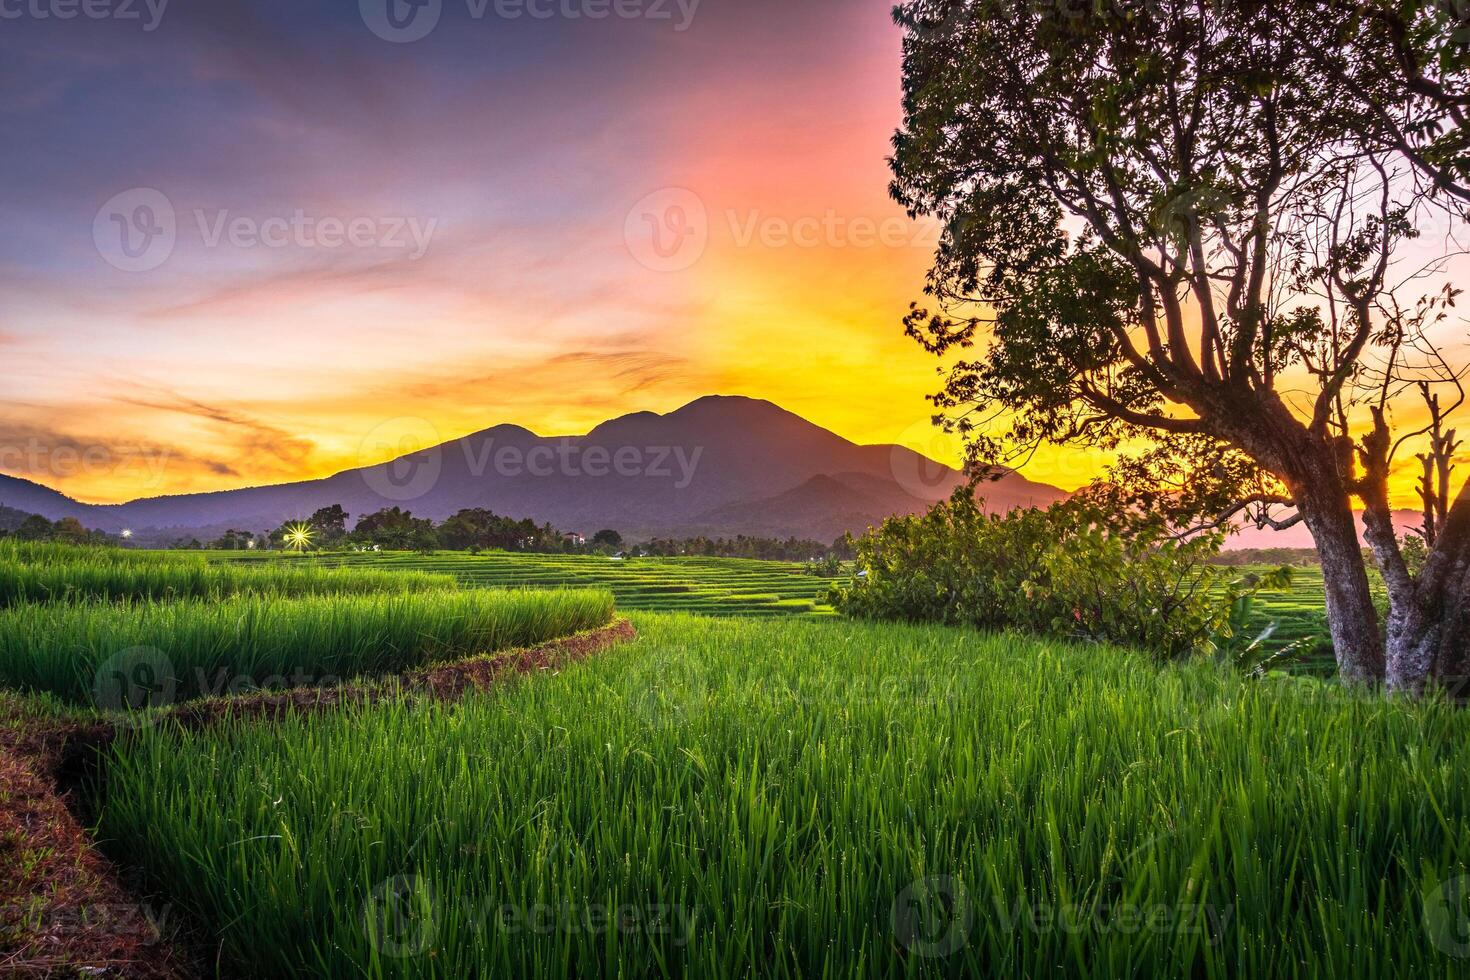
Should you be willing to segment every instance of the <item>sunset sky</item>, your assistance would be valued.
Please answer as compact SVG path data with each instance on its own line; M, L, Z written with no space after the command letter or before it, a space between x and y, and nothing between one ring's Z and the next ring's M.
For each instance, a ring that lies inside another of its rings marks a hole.
M0 20L0 196L8 222L0 247L0 469L96 502L313 477L380 460L383 426L446 439L507 421L547 434L575 433L629 410L668 411L704 393L763 396L859 442L900 441L940 457L953 451L931 434L924 395L937 387L936 362L903 336L899 318L919 291L935 237L909 221L887 196L889 139L899 119L899 37L884 0L609 0L607 19L531 16L560 10L559 0L428 0L440 18L421 40L391 42L374 1L223 0L138 4L139 19ZM1102 461L1093 453L1055 450L1033 460L1025 474L1069 489L1084 483ZM120 238L168 226L134 256Z

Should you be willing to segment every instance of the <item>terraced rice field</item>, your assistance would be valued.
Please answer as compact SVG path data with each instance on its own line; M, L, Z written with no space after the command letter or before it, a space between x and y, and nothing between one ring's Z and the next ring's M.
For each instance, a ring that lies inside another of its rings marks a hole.
M802 564L727 558L638 558L619 560L598 556L491 553L476 556L461 553L415 554L328 554L304 557L216 553L214 559L236 562L273 562L453 575L461 584L486 587L595 588L612 591L619 609L633 611L684 612L720 616L770 617L774 616L827 617L836 615L825 599L833 580L809 575ZM1292 660L1297 668L1312 673L1332 673L1332 650L1327 636L1321 573L1316 567L1295 568L1289 590L1262 594L1255 603L1248 625L1253 637L1271 628L1266 646L1275 651L1303 638L1311 640ZM1243 575L1261 569L1241 568L1232 571Z
M65 703L84 707L97 660L115 647L164 651L171 666L257 675L309 662L339 674L388 672L583 629L612 617L613 592L633 613L639 636L588 659L559 661L451 699L401 697L327 705L308 714L127 717L105 741L59 729L98 755L78 794L95 820L96 843L182 931L148 939L149 965L169 952L206 959L226 976L408 978L612 976L712 977L1127 976L1464 976L1463 918L1470 842L1470 716L1441 701L1398 704L1303 677L1248 678L1213 660L1164 667L1133 651L955 628L857 622L834 616L820 601L830 583L795 565L736 560L388 554L320 556L243 555L208 567L260 593L212 590L196 599L135 599L132 571L111 572L104 598L24 601L0 612L0 687L35 695L32 725L67 722ZM130 975L105 930L81 916L97 898L57 892L64 869L39 876L5 901L40 909L35 925L0 935L0 976L17 957L37 975ZM1308 570L1254 611L1276 642L1313 635L1320 620L1320 573ZM327 567L333 580L448 572L450 588L286 597L271 575L306 576ZM51 849L17 796L0 833L0 865ZM0 740L0 765L56 786L62 750L21 754ZM141 684L131 663L95 675ZM75 826L69 868L92 840ZM570 592L474 587L555 585ZM157 971L148 980L214 974ZM179 686L164 702L202 693Z
M284 563L210 563L198 552L172 553L0 541L0 609L29 603L203 599L217 600L244 595L291 597L305 596L398 594L456 588L455 580L449 576L362 569L327 569Z
M591 588L611 590L621 611L684 612L720 616L835 616L824 600L834 580L807 574L802 564L742 559L716 558L640 558L618 559L592 555L488 554L439 553L432 555L392 553L388 554L330 554L300 558L291 556L219 555L223 559L238 562L258 561L304 562L323 567L381 568L451 574L462 584L485 587L546 588Z
M1336 670L1326 619L1323 578L1319 567L1294 567L1288 589L1260 593L1254 600L1248 623L1249 634L1254 637L1270 631L1262 646L1274 651L1298 644L1288 662L1279 665L1297 672L1328 676ZM1243 567L1237 570L1242 575L1252 572L1265 572L1266 568Z
M1293 568L1291 585L1287 590L1259 594L1251 623L1262 629L1275 625L1269 643L1275 648L1303 639L1313 641L1303 651L1300 659L1307 664L1332 666L1332 651L1326 623L1323 576L1319 567Z
M89 604L35 604L0 610L0 685L31 693L50 693L70 702L112 710L154 707L216 694L272 687L319 685L353 677L391 673L541 643L607 624L614 616L612 596L601 590L528 591L451 589L402 594L292 598L249 595L220 600Z

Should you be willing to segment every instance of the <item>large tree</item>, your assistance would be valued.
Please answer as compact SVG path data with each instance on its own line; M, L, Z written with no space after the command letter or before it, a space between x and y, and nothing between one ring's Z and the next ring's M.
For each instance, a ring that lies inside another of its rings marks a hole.
M307 522L316 532L318 546L323 547L331 547L340 543L347 534L346 524L350 516L339 503L317 510Z
M1465 74L1453 19L1404 4L1365 22L1362 5L1151 0L1040 4L989 0L911 0L895 12L904 30L904 125L896 138L894 195L913 214L940 218L946 228L926 288L929 300L909 313L907 331L934 353L961 352L936 403L969 439L975 463L992 463L1045 442L1103 445L1126 453L1116 476L1137 491L1133 504L1171 508L1183 526L1241 519L1277 527L1306 523L1322 557L1330 629L1343 679L1417 691L1429 680L1470 674L1470 490L1451 500L1449 474L1454 438L1443 426L1461 403L1460 370L1443 352L1456 292L1447 284L1448 254L1419 235L1462 223L1464 149L1458 133ZM1417 572L1406 563L1389 511L1389 473L1417 439L1425 449L1427 559ZM1386 637L1373 602L1354 513L1359 506L1391 599ZM1405 396L1421 394L1439 423L1399 425Z

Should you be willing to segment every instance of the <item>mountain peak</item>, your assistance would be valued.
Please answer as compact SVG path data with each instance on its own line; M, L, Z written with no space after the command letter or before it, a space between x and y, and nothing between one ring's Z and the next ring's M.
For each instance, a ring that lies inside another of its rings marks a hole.
M793 414L768 400L746 395L712 394L698 397L675 410L671 415L698 408L711 409L757 407L779 411L785 414Z
M498 438L519 440L539 438L534 432L522 426L510 423L502 423L480 431L462 438L467 439Z
M663 417L671 419L695 417L701 418L714 417L738 418L779 417L798 420L809 425L815 424L769 400L743 395L715 395L700 396Z
M107 509L82 506L57 495L47 500L41 488L0 485L0 498L24 489L28 510L53 518L70 509L103 529L190 529L203 535L225 527L262 529L336 503L356 517L398 505L420 517L442 520L465 507L481 507L569 530L615 527L627 537L753 533L829 540L844 530L858 531L896 513L912 512L947 494L960 476L911 451L889 446L860 446L768 400L740 395L711 395L698 398L666 414L635 412L604 422L585 436L541 436L521 426L504 424L393 460L311 481L140 501ZM1064 494L1009 476L986 495L1008 504L1048 503Z

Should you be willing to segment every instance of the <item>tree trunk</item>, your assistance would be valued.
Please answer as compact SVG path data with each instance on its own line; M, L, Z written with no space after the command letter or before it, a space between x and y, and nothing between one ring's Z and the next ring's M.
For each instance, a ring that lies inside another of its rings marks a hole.
M1384 640L1369 584L1366 561L1358 535L1348 483L1352 470L1352 444L1344 440L1329 440L1309 432L1294 416L1286 403L1272 391L1258 407L1223 404L1213 407L1216 419L1250 419L1264 414L1270 422L1263 425L1224 425L1221 434L1285 482L1317 547L1323 572L1327 619L1340 679L1345 684L1377 685L1383 683L1385 672Z
M1378 431L1383 437L1377 445L1385 447L1377 465L1370 467L1366 483L1365 537L1373 549L1389 599L1389 611L1386 629L1386 652L1385 679L1390 691L1417 695L1422 693L1438 651L1440 617L1429 602L1429 585L1422 576L1417 582L1404 558L1393 522L1387 486L1387 428L1380 423Z
M1384 649L1378 614L1372 599L1367 571L1352 512L1345 497L1323 499L1306 496L1300 501L1302 514L1318 548L1324 579L1328 622L1341 680L1346 683L1377 684L1383 680L1385 673Z
M1410 600L1414 605L1407 610L1394 609L1390 617L1387 642L1387 661L1386 672L1387 686L1391 692L1418 695L1423 693L1439 656L1443 624L1437 617L1424 615L1417 602Z
M1414 576L1404 561L1389 507L1385 482L1371 496L1366 518L1368 541L1373 545L1391 602L1386 641L1386 681L1390 691L1418 696L1435 680L1456 697L1463 697L1470 665L1470 638L1467 634L1467 594L1470 590L1470 498L1462 491L1462 499L1441 523L1441 532L1421 571Z
M1470 696L1470 481L1462 487L1458 498L1441 522L1441 533L1420 577L1422 584L1437 588L1442 605L1439 650L1432 668L1436 679L1456 697L1463 700Z
M1453 581L1421 580L1406 598L1394 598L1387 639L1387 684L1392 692L1421 695L1432 681L1444 687L1450 695L1462 700L1470 690L1466 677L1470 672L1470 635L1466 621L1465 583L1462 577Z
M1453 597L1441 631L1438 655L1432 667L1434 679L1441 684L1450 696L1462 702L1470 700L1470 610L1466 610L1470 602L1465 593L1470 592L1470 581L1462 586L1459 596Z
M1441 685L1453 696L1463 700L1470 691L1470 583L1470 543L1467 539L1467 508L1458 506L1445 528L1449 533L1442 537L1402 602L1395 596L1388 640L1388 682L1391 690L1414 694L1422 693L1431 680Z

